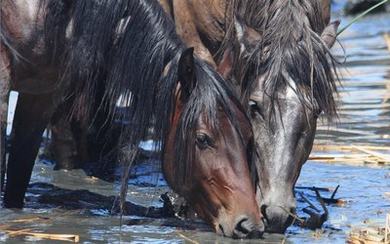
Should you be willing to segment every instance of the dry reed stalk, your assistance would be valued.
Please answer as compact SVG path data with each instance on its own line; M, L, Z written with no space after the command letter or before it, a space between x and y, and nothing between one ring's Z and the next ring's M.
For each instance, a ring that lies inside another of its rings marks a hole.
M79 239L79 235L67 234L57 234L41 233L31 232L31 229L25 229L21 230L2 230L6 233L11 236L30 236L43 239L54 240L62 241L75 242L79 242L80 238Z
M366 146L349 145L345 146L341 145L315 145L313 148L314 151L331 151L333 152L328 154L324 153L320 155L314 153L310 155L309 160L320 161L330 163L341 162L353 164L390 164L390 155L382 152L386 151L390 152L390 147ZM338 151L344 153L333 153ZM373 150L383 151L379 152Z
M51 219L43 217L37 216L39 217L33 217L25 218L21 219L11 220L6 224L0 224L0 231L5 233L11 237L18 236L30 236L43 239L55 240L62 241L75 242L79 242L79 235L69 234L53 234L37 232L33 232L34 230L30 228L23 229L19 230L16 230L11 224L31 223L32 222L47 221Z
M387 214L386 219L386 223L384 227L375 226L371 227L365 227L355 228L350 232L349 237L347 241L347 243L352 244L374 244L386 243L386 244L390 243L390 214Z
M27 228L26 229L16 230L11 230L7 229L1 230L6 233L10 236L15 236L22 235L19 233L28 232L32 230L33 229Z
M367 149L363 147L357 146L353 146L354 149L358 150L373 156L379 158L381 158L387 162L390 162L390 156L385 154L380 153Z
M182 238L186 240L184 241L187 241L193 244L198 244L200 243L194 240L179 232L176 233Z
M385 33L384 36L385 41L387 45L387 47L390 53L390 34L389 33Z
M367 157L367 154L326 154L320 155L312 154L309 159L314 160L318 159L319 160L327 160L327 159L331 160L339 158L342 159L346 159L351 158L349 159L354 159L358 157Z
M6 224L0 224L0 231L10 228L10 225Z
M37 216L39 217L34 217L19 219L8 221L10 223L25 223L39 221L46 221L50 219L43 217L41 217Z
M313 150L325 151L326 150L350 151L354 151L356 146L352 145L329 145L317 144L313 146ZM384 146L374 146L364 145L360 145L357 147L369 150L389 151L390 151L390 147Z

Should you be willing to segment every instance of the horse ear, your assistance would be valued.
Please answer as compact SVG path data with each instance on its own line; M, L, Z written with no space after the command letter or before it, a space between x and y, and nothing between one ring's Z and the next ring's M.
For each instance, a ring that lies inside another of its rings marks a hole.
M179 60L178 67L178 79L181 86L181 98L183 99L187 99L190 95L196 84L196 78L194 68L195 68L194 61L194 48L189 48L182 52L182 53Z
M218 65L217 70L218 72L224 79L228 79L230 76L233 69L233 52L232 48L227 48L223 54L222 58Z
M236 18L234 21L235 31L238 42L240 43L241 51L249 49L255 46L261 41L262 37L261 33L260 33L254 29L248 26Z
M245 27L244 25L241 21L236 18L235 20L234 18L234 23L235 31L237 39L237 40L241 42L244 38L244 31Z
M331 0L321 0L322 16L323 20L326 25L329 24L330 20L331 12Z
M329 49L333 46L336 40L337 34L337 30L340 23L340 22L341 21L337 20L331 23L326 27L321 35L322 40L323 40Z

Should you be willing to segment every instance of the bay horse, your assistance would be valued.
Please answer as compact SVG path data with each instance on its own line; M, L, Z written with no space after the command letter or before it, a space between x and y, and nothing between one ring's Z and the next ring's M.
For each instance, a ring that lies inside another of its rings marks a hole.
M4 201L4 206L8 208L22 208L25 193L40 144L42 134L57 106L71 96L75 99L69 116L79 118L87 117L94 106L105 107L111 114L115 112L115 105L121 95L130 101L126 114L132 127L128 130L124 127L122 143L134 149L145 136L153 121L153 137L161 142L162 150L163 171L169 185L192 205L200 217L210 224L217 233L230 237L242 238L260 236L264 228L256 202L255 191L250 174L253 134L249 120L234 91L212 67L193 55L193 49L187 47L176 34L174 24L155 0L78 1L66 0L3 0L0 4L1 21L0 38L0 51L1 159L3 164L5 156L4 143L8 95L10 90L18 90L19 96L13 123L12 141L8 159ZM96 96L98 84L104 84L104 97L98 104L92 99Z
M296 206L294 192L294 187L302 167L309 155L313 145L318 117L322 114L329 119L337 116L334 95L337 91L337 74L334 67L335 61L330 52L336 37L338 21L330 23L330 0L265 0L261 1L217 0L159 0L166 12L173 16L178 34L188 45L193 46L200 57L218 69L221 74L232 82L240 93L243 106L249 111L255 137L256 161L258 175L257 196L258 204L265 219L266 231L271 232L283 233L292 222Z

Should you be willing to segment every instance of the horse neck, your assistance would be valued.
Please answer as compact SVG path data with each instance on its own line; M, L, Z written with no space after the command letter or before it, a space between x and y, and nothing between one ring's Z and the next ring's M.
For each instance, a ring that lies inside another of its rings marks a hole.
M16 1L10 0L2 0L0 6L0 22L1 42L7 46L10 46L12 44L16 46L21 45L31 45L31 43L37 42L35 32L42 29L43 23L43 14L40 10L40 7L45 4L44 0L36 1L20 0Z
M104 102L114 113L117 100L122 96L129 97L129 108L127 112L132 124L138 125L128 134L134 144L144 137L151 123L156 112L156 104L163 100L158 93L161 86L170 86L164 89L168 92L174 82L172 78L169 82L172 84L162 84L164 69L168 62L176 58L179 53L184 49L180 39L175 35L173 23L168 19L156 1L130 0L103 1L92 0L90 1L75 1L72 14L73 29L68 48L68 53L65 66L70 66L71 74L65 74L70 83L75 85L74 92L78 97L83 98L76 101L75 111L81 111L85 107L92 108L98 82L103 76L105 87ZM166 114L161 112L161 120L165 120ZM165 96L173 97L171 92ZM80 56L80 50L84 52ZM83 81L82 85L79 81Z

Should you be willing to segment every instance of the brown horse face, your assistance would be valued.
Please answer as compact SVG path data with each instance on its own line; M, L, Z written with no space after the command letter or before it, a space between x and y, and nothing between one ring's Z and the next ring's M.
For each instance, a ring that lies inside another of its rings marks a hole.
M187 93L186 88L195 86L183 86L180 80L174 114L168 139L165 146L163 170L166 180L173 189L187 200L201 218L210 224L216 232L224 236L237 238L260 237L264 229L258 207L255 198L255 191L251 179L249 168L249 157L248 153L253 137L249 120L233 101L229 101L229 105L236 121L232 122L220 105L213 118L217 120L212 123L207 111L201 111L194 121L192 128L187 131L188 135L185 141L185 149L190 156L178 162L178 148L181 126L186 115L186 103L192 100L188 98L183 98ZM183 171L178 170L179 164L185 164L186 171L184 180L177 180L183 178Z

